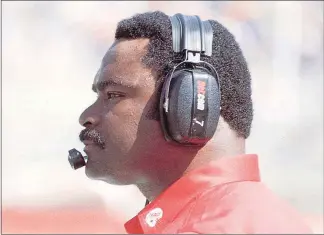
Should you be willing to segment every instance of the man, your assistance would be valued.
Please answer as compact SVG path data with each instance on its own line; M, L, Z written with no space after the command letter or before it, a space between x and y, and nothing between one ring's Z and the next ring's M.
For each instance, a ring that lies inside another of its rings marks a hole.
M162 84L181 55L173 52L172 41L172 26L169 17L161 12L149 12L119 22L115 35L115 41L103 58L102 63L93 83L93 91L98 94L97 100L80 116L80 124L86 128L80 134L80 139L86 145L84 150L87 154L86 174L90 178L104 181L111 184L124 185L135 184L150 203L136 216L124 225L128 233L250 233L310 233L310 230L295 211L275 196L260 181L257 155L245 153L245 139L249 136L253 117L250 74L245 59L239 46L230 32L216 21L209 21L213 30L213 41L212 56L201 58L214 66L218 73L221 90L221 114L214 137L203 146L184 146L165 139L160 123L159 104Z

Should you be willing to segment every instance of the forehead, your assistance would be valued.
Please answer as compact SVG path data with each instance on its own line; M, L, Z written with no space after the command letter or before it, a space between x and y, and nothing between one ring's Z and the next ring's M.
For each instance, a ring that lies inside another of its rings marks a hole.
M146 54L147 50L147 46L149 42L149 39L136 39L132 40L117 40L110 48L102 59L102 63L94 81L94 84L105 81L111 81L124 84L126 86L130 86L135 87L141 85L149 80L148 78L152 76L151 70L144 65L141 61L142 57Z

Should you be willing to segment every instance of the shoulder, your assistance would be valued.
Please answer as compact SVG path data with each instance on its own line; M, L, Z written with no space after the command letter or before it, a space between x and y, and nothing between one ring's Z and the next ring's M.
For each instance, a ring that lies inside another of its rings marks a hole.
M309 229L299 214L289 204L277 197L263 184L259 182L236 182L212 188L199 195L192 206L182 230L199 233L230 233L234 234L245 233L253 234L258 233L311 233L311 229Z

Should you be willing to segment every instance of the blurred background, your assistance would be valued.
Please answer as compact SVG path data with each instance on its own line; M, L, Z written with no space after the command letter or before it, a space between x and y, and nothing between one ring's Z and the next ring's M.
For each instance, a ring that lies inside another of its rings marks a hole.
M248 152L259 154L263 181L279 195L287 200L300 211L316 232L323 232L323 1L267 2L256 1L164 2L147 1L71 2L67 1L39 2L2 2L2 229L2 233L123 233L123 223L143 208L145 200L134 186L114 186L87 179L83 169L74 172L66 159L70 148L84 149L78 138L81 127L78 123L79 114L97 98L90 90L91 83L103 56L112 42L117 22L126 17L146 11L160 10L168 14L182 13L200 15L202 19L215 19L228 28L236 37L248 61L252 75L255 116L251 135L247 142Z

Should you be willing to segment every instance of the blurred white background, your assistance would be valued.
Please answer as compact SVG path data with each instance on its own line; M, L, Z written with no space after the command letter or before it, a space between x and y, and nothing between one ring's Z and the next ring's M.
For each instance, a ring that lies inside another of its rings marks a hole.
M323 5L323 1L267 2L252 1L248 2L229 1L201 2L128 2L124 1L116 2L58 2L24 2L14 1L2 3L2 191L3 207L26 207L30 208L55 207L66 205L85 205L93 208L101 200L111 211L118 210L126 220L131 218L143 207L145 200L134 187L118 187L87 179L83 170L73 171L67 160L67 151L72 148L84 149L78 138L81 127L78 123L79 114L95 100L95 94L90 90L91 83L103 56L113 40L117 22L136 13L154 10L161 10L168 14L181 13L199 15L204 19L212 18L225 25L236 37L248 61L252 75L255 112L252 134L248 141L248 153L259 153L262 177L265 183L278 194L288 200L304 215L323 215Z

